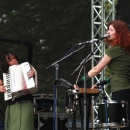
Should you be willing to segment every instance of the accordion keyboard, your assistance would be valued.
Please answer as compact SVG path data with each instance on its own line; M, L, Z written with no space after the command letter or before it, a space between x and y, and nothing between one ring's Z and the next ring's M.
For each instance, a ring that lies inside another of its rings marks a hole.
M3 76L4 82L4 86L6 86L7 93L6 91L4 94L4 96L5 100L9 100L13 98L12 97L10 85L10 74L8 73L4 73Z

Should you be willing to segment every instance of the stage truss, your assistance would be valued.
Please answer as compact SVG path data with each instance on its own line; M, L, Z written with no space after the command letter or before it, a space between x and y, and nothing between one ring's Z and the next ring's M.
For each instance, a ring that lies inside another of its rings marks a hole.
M110 20L115 20L115 8L117 1L118 0L91 0L91 22L92 20L91 27L91 39L97 39L103 36L106 34L107 26L106 27L107 22L112 21ZM93 51L95 47L97 48L95 52L92 57L91 62L91 68L93 68L101 59L104 55L105 53L105 49L108 47L103 43L95 42L91 47L91 51ZM96 76L93 78L92 79L91 85L95 85L94 84L101 81L105 79L105 69L97 76ZM97 116L98 113L96 109L95 105L97 101L97 100L94 99L94 96L92 100L93 108L93 113L95 113L91 116L93 116L93 127L95 127ZM108 98L108 100L111 100L109 94L108 96L107 92L105 91L106 94ZM106 87L105 85L105 90L106 90ZM99 98L98 101L100 100Z

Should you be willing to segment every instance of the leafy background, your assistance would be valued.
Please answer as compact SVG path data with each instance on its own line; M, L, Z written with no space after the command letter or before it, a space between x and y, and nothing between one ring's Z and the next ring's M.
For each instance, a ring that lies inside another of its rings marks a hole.
M0 46L1 44L0 52L6 50L11 51L18 55L20 62L30 61L34 67L37 71L38 75L39 90L38 93L53 94L54 89L53 88L53 84L55 80L56 76L55 66L53 66L48 69L45 69L50 65L65 56L68 51L76 44L88 40L90 40L91 36L91 0L67 0L63 1L59 0L36 0L38 1L30 0L14 0L8 1L10 0L4 0L6 1L1 0L0 3ZM73 71L77 68L80 63L90 52L91 45L88 46L81 50L62 61L58 63L59 67L58 72L58 78L62 78L68 81L73 84L74 84L77 78L78 73L75 73L72 77L71 75ZM64 99L59 99L60 95L66 94L68 88L62 87L57 87L59 100L58 111L63 111ZM87 65L87 71L90 67L90 61ZM79 48L79 46L76 46L73 51ZM86 86L90 87L89 82ZM2 94L1 95L2 103L3 99Z
M91 39L91 0L36 0L38 1L32 0L0 0L0 53L4 50L11 51L15 53L19 56L21 62L29 61L34 67L37 71L38 75L39 90L38 93L43 93L50 94L54 92L53 86L56 76L55 66L53 66L48 69L45 69L53 63L61 59L72 47L78 43L86 41ZM79 71L72 76L71 77L72 72L76 69L81 62L91 51L91 46L87 45L84 49L81 50L60 62L59 61L58 77L66 80L73 84L75 83L78 75ZM124 10L128 12L129 11L129 7L126 8L126 5L129 5L129 0L125 1L125 5L122 8L121 5L124 5L122 0L118 0L120 4L118 4L117 9L118 10L117 15L117 19L124 19L128 24L128 15L124 15L130 13L123 13ZM3 100L3 94L0 94L1 105L3 104L0 109L0 118L4 116L3 112L6 106ZM63 87L58 87L58 96L63 95L67 92L67 88ZM64 100L59 98L58 111L62 111L63 109ZM91 63L87 61L86 72L91 68ZM87 83L87 87L91 87L91 84L89 80ZM79 48L79 46L76 46L73 51ZM83 75L83 70L80 74Z

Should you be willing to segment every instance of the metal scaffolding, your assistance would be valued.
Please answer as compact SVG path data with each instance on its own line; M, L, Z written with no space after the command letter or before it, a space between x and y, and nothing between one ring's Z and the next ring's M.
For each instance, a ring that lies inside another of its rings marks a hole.
M91 3L91 22L92 20L91 29L92 29L91 33L91 37L92 39L102 37L106 32L107 27L106 26L107 22L115 19L115 0L92 0ZM93 51L96 46L97 48L97 50L93 56L91 61L92 65L91 67L94 67L104 55L105 51L106 45L102 43L100 44L99 45L96 41L94 44L93 43L91 48ZM102 71L98 77L96 76L95 75L95 80L94 80L94 77L92 80L92 85L96 83L94 82L97 81L95 82L99 82L102 78L103 81L104 77L104 71Z
M112 21L110 20L115 20L115 9L116 1L118 0L91 0L91 30L92 28L91 34L91 38L93 39L97 39L103 36L106 32L107 26L106 27L107 22ZM100 42L95 42L91 47L91 51L93 51L96 47L96 50L92 57L91 62L91 68L93 68L100 60L104 55L105 54L105 50L107 47L103 42L99 43ZM95 85L94 84L101 81L105 79L105 71L104 69L101 73L93 78L92 79L91 85ZM96 119L95 112L97 115L97 111L94 105L95 105L95 101L93 96L92 104L93 102L93 109L94 113L93 118L93 124L96 124ZM92 126L95 127L95 125Z

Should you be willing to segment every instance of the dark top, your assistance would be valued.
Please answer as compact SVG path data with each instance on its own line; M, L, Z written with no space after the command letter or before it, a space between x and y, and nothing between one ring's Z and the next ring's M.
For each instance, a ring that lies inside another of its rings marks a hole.
M112 59L108 65L109 71L110 69L111 78L110 83L112 92L113 92L125 89L130 89L130 53L126 53L122 47L118 46L113 46L115 47L111 47L106 50L106 55L110 56Z

